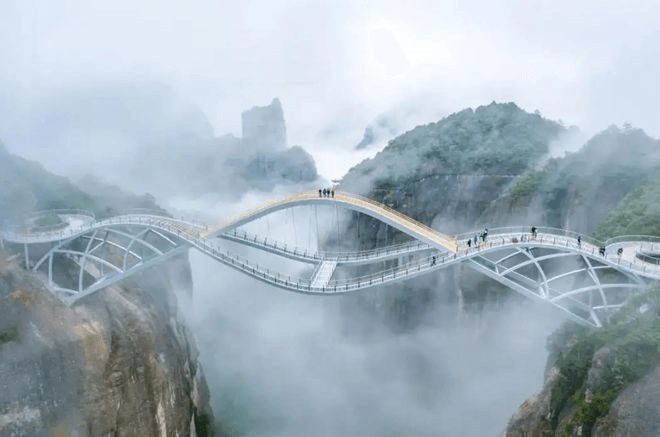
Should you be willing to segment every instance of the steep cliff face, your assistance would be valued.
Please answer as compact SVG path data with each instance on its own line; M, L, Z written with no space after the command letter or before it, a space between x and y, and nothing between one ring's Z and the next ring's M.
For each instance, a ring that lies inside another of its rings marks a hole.
M120 286L110 287L85 298L69 308L47 290L42 275L24 270L21 255L9 254L9 244L0 249L0 436L83 436L114 435L119 436L152 435L211 436L214 422L208 402L208 390L193 339L177 309L176 291L182 299L189 299L192 292L191 273L187 255L182 255L121 282ZM48 173L41 165L9 154L0 143L0 226L16 223L37 209L80 208L92 210L99 217L115 214L117 210L135 207L158 208L151 196L137 196L93 180L88 180L84 191L72 184L65 178ZM70 274L64 264L59 267L62 275Z
M544 387L540 393L532 395L520 407L509 422L502 437L514 437L552 435L593 437L656 436L660 434L660 412L657 407L657 398L660 391L660 369L659 362L660 330L660 287L632 299L627 306L614 316L606 327L599 329L578 328L572 325L566 325L550 337L549 346L550 354Z
M549 344L548 376L541 392L527 399L510 420L504 435L508 437L547 435L612 437L637 436L656 436L660 434L660 413L656 405L660 390L660 288L656 287L650 291L635 297L613 317L607 326L599 330L578 329L568 324L552 335ZM658 222L660 218L660 181L635 188L598 225L595 235L602 239L620 235L642 234L659 236Z
M242 122L242 137L244 146L254 152L261 151L271 152L284 150L287 144L286 137L286 129L282 107L279 99L275 98L270 105L262 107L255 106L249 110L243 112L241 116Z
M120 287L112 287L89 297L71 307L65 306L45 289L40 278L25 271L16 260L2 252L0 259L0 385L0 436L114 435L119 436L152 435L211 436L213 420L206 383L191 335L178 313L172 287L175 282L179 288L184 281L170 273L186 269L187 257L180 257L161 267L151 269L127 281Z

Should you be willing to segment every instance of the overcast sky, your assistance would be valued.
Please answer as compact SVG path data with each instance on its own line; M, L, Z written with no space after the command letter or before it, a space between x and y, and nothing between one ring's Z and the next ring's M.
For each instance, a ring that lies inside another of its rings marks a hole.
M254 105L268 104L274 96L280 98L284 108L290 144L301 144L315 155L324 174L335 177L344 172L347 162L339 162L331 148L349 149L360 141L365 125L384 112L408 129L418 123L431 122L463 108L498 101L514 101L527 111L540 110L544 116L577 125L589 132L627 121L660 138L660 85L660 3L655 0L455 0L403 1L381 0L348 1L266 0L141 0L3 0L0 15L0 97L19 108L30 108L44 91L89 81L137 78L165 82L203 109L217 133L240 133L240 112ZM0 132L0 138L12 137L5 132Z

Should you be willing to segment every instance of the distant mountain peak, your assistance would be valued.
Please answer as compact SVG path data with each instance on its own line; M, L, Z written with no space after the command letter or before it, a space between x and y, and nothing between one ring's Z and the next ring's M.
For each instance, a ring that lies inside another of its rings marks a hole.
M242 122L242 137L244 145L256 152L263 151L275 151L284 150L287 144L286 127L282 107L279 98L274 98L269 105L261 107L255 106L241 114Z

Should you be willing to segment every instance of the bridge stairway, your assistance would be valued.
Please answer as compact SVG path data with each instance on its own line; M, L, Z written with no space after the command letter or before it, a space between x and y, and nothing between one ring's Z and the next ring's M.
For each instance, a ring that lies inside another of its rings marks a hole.
M321 263L318 269L317 269L311 282L311 288L320 287L325 287L329 282L333 274L337 264L337 262L328 260Z

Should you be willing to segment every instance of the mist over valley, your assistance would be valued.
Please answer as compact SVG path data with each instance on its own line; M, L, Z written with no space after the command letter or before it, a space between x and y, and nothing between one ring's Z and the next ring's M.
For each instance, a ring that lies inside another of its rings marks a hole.
M100 435L275 436L656 436L660 430L660 354L657 243L660 233L660 122L654 109L657 38L650 37L659 11L651 1L628 5L556 2L535 8L514 2L396 3L252 2L248 4L93 2L10 2L0 21L0 339L0 436Z

